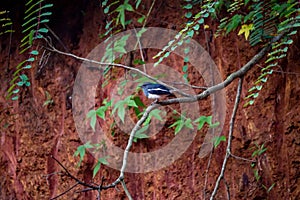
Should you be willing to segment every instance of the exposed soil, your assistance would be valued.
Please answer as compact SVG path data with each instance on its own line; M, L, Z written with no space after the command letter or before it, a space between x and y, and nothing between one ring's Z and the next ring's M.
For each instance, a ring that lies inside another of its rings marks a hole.
M55 156L75 176L87 182L92 181L92 168L96 162L89 153L80 167L76 167L78 160L73 155L78 146L82 144L75 127L69 98L72 93L73 84L81 62L69 57L53 53L43 67L36 65L28 71L31 82L31 86L22 90L19 101L7 101L4 97L16 65L25 58L17 54L18 46L21 36L17 28L12 44L10 59L8 64L9 38L2 36L0 48L1 54L0 59L2 87L0 89L0 144L0 199L47 199L65 191L73 185L74 181L65 176L62 177L58 174L50 175L62 170L50 156ZM270 77L252 107L243 108L244 100L240 104L233 133L232 154L241 157L250 159L256 144L264 144L267 150L257 161L256 168L261 178L257 182L250 162L230 157L225 174L226 183L222 180L216 199L226 199L228 187L232 199L300 199L300 114L300 85L299 34L295 38L287 57ZM199 131L196 137L185 153L171 165L158 171L141 174L126 173L125 178L128 188L134 199L204 199L210 196L221 168L227 144L222 143L212 154L200 159L198 155L203 139L203 134ZM54 1L53 18L49 26L60 39L61 43L53 38L57 48L84 57L100 42L99 34L103 33L105 24L104 16L97 1ZM209 43L209 50L206 42L204 33L200 32L195 38L211 55L219 69L223 79L249 61L259 50L249 46L242 37L232 34L225 37L213 38ZM152 15L160 18L150 17L147 26L169 28L180 30L184 22L183 13L176 12L180 5L169 1L159 1L154 7ZM142 140L134 145L132 151L144 152L151 151L166 144L174 135L174 130L165 128L151 140ZM226 88L227 114L225 125L222 134L227 135L236 92L237 80ZM242 97L246 97L249 89L260 74L260 67L258 64L244 79ZM107 184L115 180L120 173L116 170L103 166L94 182L100 183L100 177L104 176ZM101 194L102 199L127 199L120 185L117 189L104 190ZM95 199L96 192L79 193L69 192L58 199ZM114 143L124 148L128 137L117 129L112 139ZM209 98L199 103L204 115L210 115L211 111L207 103ZM189 70L193 83L203 83L201 75ZM183 61L173 56L171 60L174 66L183 66ZM110 89L105 89L98 97L98 102L110 93ZM47 92L51 95L53 103L46 106L42 106L47 99ZM147 50L149 63L156 50ZM212 31L216 30L216 25L213 21L208 23ZM22 18L16 10L14 18L20 22ZM269 187L274 183L276 184L269 193L263 186ZM125 72L119 71L115 72L114 76L119 77ZM171 124L173 118L168 118L167 126ZM143 98L146 105L152 103ZM145 10L151 6L147 2ZM207 172L207 166L210 159L210 166Z

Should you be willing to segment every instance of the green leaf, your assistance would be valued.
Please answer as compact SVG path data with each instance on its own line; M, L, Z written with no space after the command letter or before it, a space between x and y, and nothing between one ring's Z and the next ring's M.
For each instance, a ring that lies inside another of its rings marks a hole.
M184 124L185 126L186 127L190 129L194 129L193 124L192 126L192 121L189 117L188 120L187 118Z
M184 65L182 68L182 70L185 74L188 70L188 65Z
M24 74L23 74L19 76L22 81L25 82L28 80L29 80L27 76Z
M43 33L48 33L48 29L46 28L40 28L38 31L38 32Z
M242 19L242 15L237 14L233 16L230 20L225 28L226 30L226 34L227 34L232 31L236 29L240 24Z
M146 125L141 128L135 133L135 137L138 138L147 138L150 136L145 135L148 137L141 136L141 134L148 130L148 129L150 125L148 124Z
M120 12L119 15L120 22L123 27L124 30L125 28L125 14L124 10Z
M210 128L214 128L219 126L220 124L221 123L217 122L213 124L210 124L209 126Z
M139 38L143 35L142 34L146 32L148 30L146 28L142 28L142 30L141 28L137 34L137 38L138 36Z
M204 13L206 14L203 14L204 19L205 18L209 17L209 13Z
M215 9L212 7L211 6L208 10L209 13L215 13Z
M31 30L29 34L29 45L31 46L33 42L33 38L35 31L33 30Z
M161 116L161 110L157 109L152 110L149 114L149 116L153 117L159 120L160 121L162 121L163 120Z
M97 119L96 114L97 114L95 110L90 110L87 114L87 118L89 119L90 117L90 125L93 130L94 131L95 131L96 119Z
M118 109L118 115L122 122L124 123L125 117L125 110L124 106L120 106Z
M113 50L116 52L125 53L127 53L127 52L124 47L118 46L116 48L115 46Z
M145 119L144 125L148 125L150 122L152 118L153 117L159 120L160 121L162 121L163 120L161 116L161 110L157 109L152 110L149 114L149 115L146 120ZM142 112L141 114L143 114Z
M200 24L203 24L204 22L204 18L200 18L197 22Z
M187 18L191 18L192 17L192 13L191 12L187 12L186 14L185 12L185 17Z
M189 47L188 47L184 49L184 53L187 54L189 53L190 49Z
M145 15L141 16L143 17L138 18L137 22L141 24L142 24L145 19Z
M253 96L253 98L257 98L259 95L259 93L254 93Z
M105 119L105 113L107 109L106 106L103 106L99 107L96 111L96 115L103 119Z
M184 126L184 124L181 120L181 123L178 123L175 129L175 135L181 131Z
M187 33L187 34L189 37L193 37L194 34L194 30L189 30Z
M146 63L142 60L140 59L135 59L133 62L133 64L141 65Z
M135 138L140 139L144 139L149 138L149 136L145 134L141 133L136 132L138 133L135 134ZM144 127L143 126L143 128L144 128Z
M23 69L29 69L33 67L30 65L25 65L27 66L23 67Z
M101 157L103 158L99 158L99 160L98 160L101 164L108 165L109 163L107 160L108 157Z
M253 105L254 104L254 100L250 100L249 103L249 105Z
M165 58L167 58L170 54L169 50L168 52L167 52L162 56Z
M192 9L193 5L192 7L192 4L188 4L182 7L185 9Z
M135 8L137 9L139 6L141 2L141 0L136 0L136 4Z
M13 101L18 100L18 96L15 96L11 98Z
M35 59L33 57L29 57L31 58L27 59L28 62L33 62Z
M135 101L131 99L127 101L126 102L127 106L132 107L138 107L138 106L135 102Z
M188 129L193 129L193 127L191 119L189 118L185 120L183 118L179 118L178 120L168 127L170 128L175 126L175 135L181 131L183 127L190 128Z
M22 81L16 83L16 84L21 87L22 86L24 85L24 82L20 82Z
M127 2L126 4L125 2L124 7L127 11L134 11L133 7L129 4Z
M192 28L197 31L198 29L199 31L200 26L201 25L197 24Z
M184 56L184 61L185 63L189 62L189 57L187 55L185 58Z
M94 178L96 174L97 174L100 169L101 165L101 162L99 161L98 160L95 166L94 165L93 174L93 178Z
M217 148L222 141L225 142L226 140L226 136L223 135L218 137L213 138L214 148Z
M206 123L210 125L212 124L212 116L206 116L208 117L204 116L201 116L195 120L194 123L198 123L198 128L197 128L198 130L202 129L202 128L204 125Z
M104 14L107 14L109 12L109 8L111 7L106 7L104 10Z
M17 94L19 91L19 89L16 89L12 91L13 94Z
M188 74L186 72L184 75L183 73L183 78L187 84L189 82L188 78Z
M38 55L40 53L36 50L34 50L29 53L33 55Z
M258 85L257 84L256 89L260 91L262 89L262 85Z
M73 156L75 157L79 155L80 159L80 160L78 164L79 167L84 158L85 154L85 150L90 148L94 148L93 147L90 143L91 142L88 142L83 145L80 145L79 148L78 146L76 151L75 151Z

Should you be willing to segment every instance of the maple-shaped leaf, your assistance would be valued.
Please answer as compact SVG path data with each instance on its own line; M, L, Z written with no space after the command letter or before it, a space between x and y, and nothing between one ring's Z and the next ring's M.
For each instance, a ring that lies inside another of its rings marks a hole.
M242 26L238 34L239 35L243 34L244 32L245 38L247 41L250 34L250 32L253 28L253 24L248 24L250 25L245 24L243 25Z

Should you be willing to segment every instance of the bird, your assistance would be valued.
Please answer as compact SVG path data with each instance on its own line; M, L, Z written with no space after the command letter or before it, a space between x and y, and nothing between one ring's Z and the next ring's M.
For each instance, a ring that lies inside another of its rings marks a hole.
M153 83L147 82L142 85L141 86L142 89L145 96L150 99L154 99L158 100L158 98L159 98L166 95L173 95L172 90L165 86L157 83Z

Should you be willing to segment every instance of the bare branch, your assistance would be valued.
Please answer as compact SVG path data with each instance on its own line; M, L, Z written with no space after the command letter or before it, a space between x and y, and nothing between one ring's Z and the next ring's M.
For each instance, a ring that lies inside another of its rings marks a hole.
M124 190L129 200L132 200L133 199L130 194L127 188L124 180L122 180L121 183Z
M143 68L145 73L147 73L145 62L144 56L143 53L143 49L141 44L140 39L138 36L138 34L135 28L134 29L136 36L139 47L140 53L141 58L144 63L143 64Z
M78 185L80 184L78 182L76 183L71 187L67 190L58 195L53 198L49 199L51 200L54 200L64 195L73 189Z
M235 155L230 152L232 151L229 151L229 155L236 159L238 159L249 162L254 163L257 161L253 160L241 157Z
M51 48L46 48L50 51L54 52L71 57L72 57L79 60L95 64L102 66L109 66L109 65L126 69L134 71L148 78L153 81L154 81L171 89L172 89L177 92L181 95L187 97L191 97L191 95L187 94L180 90L159 80L140 70L136 68L121 64L115 63L109 63L101 62L94 60L89 59L77 56L71 53L67 53L59 50L54 47L46 40L46 41L50 47Z
M226 180L223 178L224 183L226 188L227 195L227 199L230 200L230 191L229 186Z
M191 97L186 97L170 99L163 101L158 102L162 105L167 105L177 103L185 103L194 102L203 99L216 92L224 88L230 84L231 82L237 78L244 76L251 68L265 56L270 49L272 44L272 43L276 42L282 38L283 34L280 34L272 39L272 41L267 45L257 54L246 64L243 67L229 75L226 79L226 80L220 83L210 87L206 89L206 90L199 94Z
M67 177L68 176L74 180L81 185L91 188L94 190L98 190L99 187L89 184L86 183L80 180L71 174L62 164L62 163L53 156L51 156L65 171L67 173Z
M213 200L216 194L219 187L220 182L222 179L223 178L226 167L227 161L230 155L230 153L232 138L233 133L235 118L236 114L240 100L240 97L242 89L243 78L240 78L238 85L236 97L234 106L230 122L230 126L229 131L228 140L225 157L223 162L220 174L217 180L213 191L211 195L210 200Z
M205 173L206 173L205 176L204 186L203 189L203 199L206 199L206 191L208 179L208 174L211 163L213 151L211 151L209 157L208 162Z
M149 106L148 106L140 120L136 123L130 134L130 137L125 150L124 152L123 163L120 174L120 177L124 177L124 174L126 166L128 154L133 142L134 137L135 133L139 130L141 126L147 118L150 112L156 108L159 107L159 104L153 104Z

